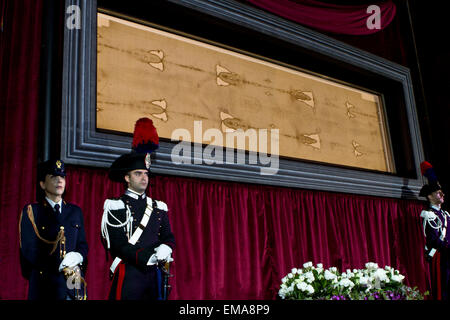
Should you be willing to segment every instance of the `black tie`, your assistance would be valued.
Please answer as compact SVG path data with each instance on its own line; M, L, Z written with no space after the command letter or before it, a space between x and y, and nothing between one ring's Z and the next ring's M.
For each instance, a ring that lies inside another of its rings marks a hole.
M60 208L60 205L58 204L57 203L54 207L55 212L59 214L60 213L60 209L59 211Z

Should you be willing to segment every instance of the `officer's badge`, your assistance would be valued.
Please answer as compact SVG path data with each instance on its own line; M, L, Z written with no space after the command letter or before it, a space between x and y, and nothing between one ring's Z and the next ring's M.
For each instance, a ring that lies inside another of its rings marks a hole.
M150 153L147 153L145 157L145 164L148 171L150 169L151 161Z
M59 169L61 169L62 164L60 160L57 160L56 163L56 167Z

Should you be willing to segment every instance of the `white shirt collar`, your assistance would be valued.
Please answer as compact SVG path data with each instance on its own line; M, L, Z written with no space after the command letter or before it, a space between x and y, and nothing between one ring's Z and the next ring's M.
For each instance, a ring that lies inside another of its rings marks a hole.
M44 198L49 202L49 203L54 210L55 205L58 204L59 204L60 210L61 213L62 207L62 198L59 202L55 202L50 199L47 197Z
M140 194L134 191L129 188L125 191L125 194L137 200L138 199L145 199L146 197L145 192L144 192Z
M432 205L431 207L438 211L442 210L440 209L442 208L435 205Z

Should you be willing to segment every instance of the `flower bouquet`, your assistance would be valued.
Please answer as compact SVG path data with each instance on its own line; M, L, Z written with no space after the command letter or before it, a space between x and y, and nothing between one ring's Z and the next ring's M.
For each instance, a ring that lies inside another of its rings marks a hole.
M423 300L428 291L422 295L416 287L410 288L403 283L404 276L397 270L389 266L380 269L377 264L370 262L365 264L365 269L348 269L344 272L340 273L336 267L331 267L325 270L320 262L315 267L311 262L306 262L301 269L294 268L282 279L282 283L278 294L283 299L306 300Z

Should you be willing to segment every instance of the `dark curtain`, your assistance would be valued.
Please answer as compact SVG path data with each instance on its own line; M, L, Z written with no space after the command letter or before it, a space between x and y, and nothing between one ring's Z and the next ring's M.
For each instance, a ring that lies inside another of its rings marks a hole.
M338 34L357 35L364 35L376 33L388 26L396 15L396 6L392 1L376 2L371 4L377 5L380 10L380 28L369 29L367 26L367 20L372 16L373 11L366 12L370 4L352 5L333 4L312 0L245 0L248 2L272 13L306 26L325 32L329 32Z
M20 274L18 255L19 250L18 235L18 213L24 205L35 197L37 145L38 122L38 104L42 6L42 1L0 1L1 24L0 33L0 184L0 299L9 298L26 298L27 284Z

